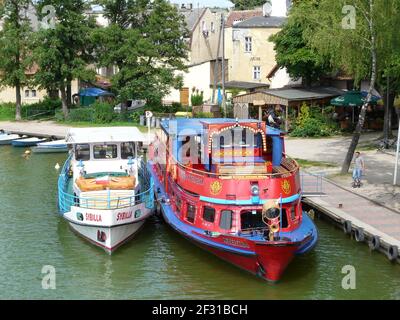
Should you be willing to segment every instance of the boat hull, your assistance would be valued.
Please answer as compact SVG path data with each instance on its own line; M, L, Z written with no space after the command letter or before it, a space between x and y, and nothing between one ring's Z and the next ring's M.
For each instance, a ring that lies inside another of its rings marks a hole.
M39 143L45 141L43 140L32 142L28 142L16 140L15 140L11 142L12 146L17 147L31 147L35 146Z
M49 148L47 147L45 148L37 146L32 148L32 152L37 153L67 153L68 151L68 147L64 147L56 148L55 147Z
M69 222L69 224L74 233L82 237L94 245L103 249L108 253L111 254L117 249L130 240L135 237L145 224L145 219L136 223L113 227L104 227L88 226L80 225L75 223Z
M295 232L289 233L282 232L276 240L272 241L266 241L263 235L248 236L225 234L211 235L207 231L193 227L180 220L177 216L169 202L164 200L168 197L163 187L154 174L155 188L158 192L155 196L161 205L161 211L164 219L173 229L198 246L224 260L269 282L278 282L288 266L295 256L306 253L313 249L317 242L318 238L318 233L316 227L309 216L303 212L303 220L300 226Z
M147 208L143 203L135 206L112 210L105 210L87 209L79 207L71 207L71 211L63 214L64 219L69 223L73 231L81 236L93 244L103 249L108 253L112 253L117 249L136 235L143 226L145 222L152 214L152 210Z

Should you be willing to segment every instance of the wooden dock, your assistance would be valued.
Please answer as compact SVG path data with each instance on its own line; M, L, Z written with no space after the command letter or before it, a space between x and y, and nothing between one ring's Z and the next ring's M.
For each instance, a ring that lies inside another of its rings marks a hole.
M54 137L57 139L64 139L70 127L57 124L53 122L49 121L35 121L19 122L5 121L0 123L0 129L16 134L23 135L39 137L48 138Z
M385 254L390 261L396 261L400 263L400 212L380 204L367 198L362 196L327 179L322 178L322 193L318 196L315 194L315 190L307 190L307 186L303 187L305 194L303 201L305 204L339 224L345 232L352 236L357 242L364 242L370 246L371 250L376 250ZM313 194L308 197L307 194Z

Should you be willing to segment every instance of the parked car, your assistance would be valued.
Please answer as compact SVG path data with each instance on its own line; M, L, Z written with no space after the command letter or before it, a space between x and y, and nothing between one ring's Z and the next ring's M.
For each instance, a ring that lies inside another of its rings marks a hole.
M144 107L146 105L146 101L144 100L128 100L126 104L127 108L126 110L129 111L133 111L140 108ZM116 105L114 109L115 112L119 113L123 110L122 109L123 104L121 103L117 105Z

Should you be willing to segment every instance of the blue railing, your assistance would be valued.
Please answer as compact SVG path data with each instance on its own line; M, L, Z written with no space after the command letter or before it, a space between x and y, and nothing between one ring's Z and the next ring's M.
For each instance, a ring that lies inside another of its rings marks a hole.
M146 182L147 191L127 197L118 197L112 196L112 191L108 191L108 193L100 193L101 197L94 197L90 198L86 197L79 197L68 192L67 188L68 188L70 164L72 155L70 156L64 165L58 180L58 197L59 209L62 214L70 211L72 206L75 206L87 209L106 210L112 210L125 208L137 205L143 203L145 203L146 208L150 209L154 209L154 198L153 181ZM141 170L146 170L144 166Z

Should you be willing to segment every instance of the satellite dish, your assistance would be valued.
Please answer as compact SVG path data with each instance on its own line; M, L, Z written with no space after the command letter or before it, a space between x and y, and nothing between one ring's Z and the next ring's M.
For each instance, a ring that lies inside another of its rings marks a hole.
M269 1L267 2L263 5L263 15L266 17L271 15L272 11L272 5Z

